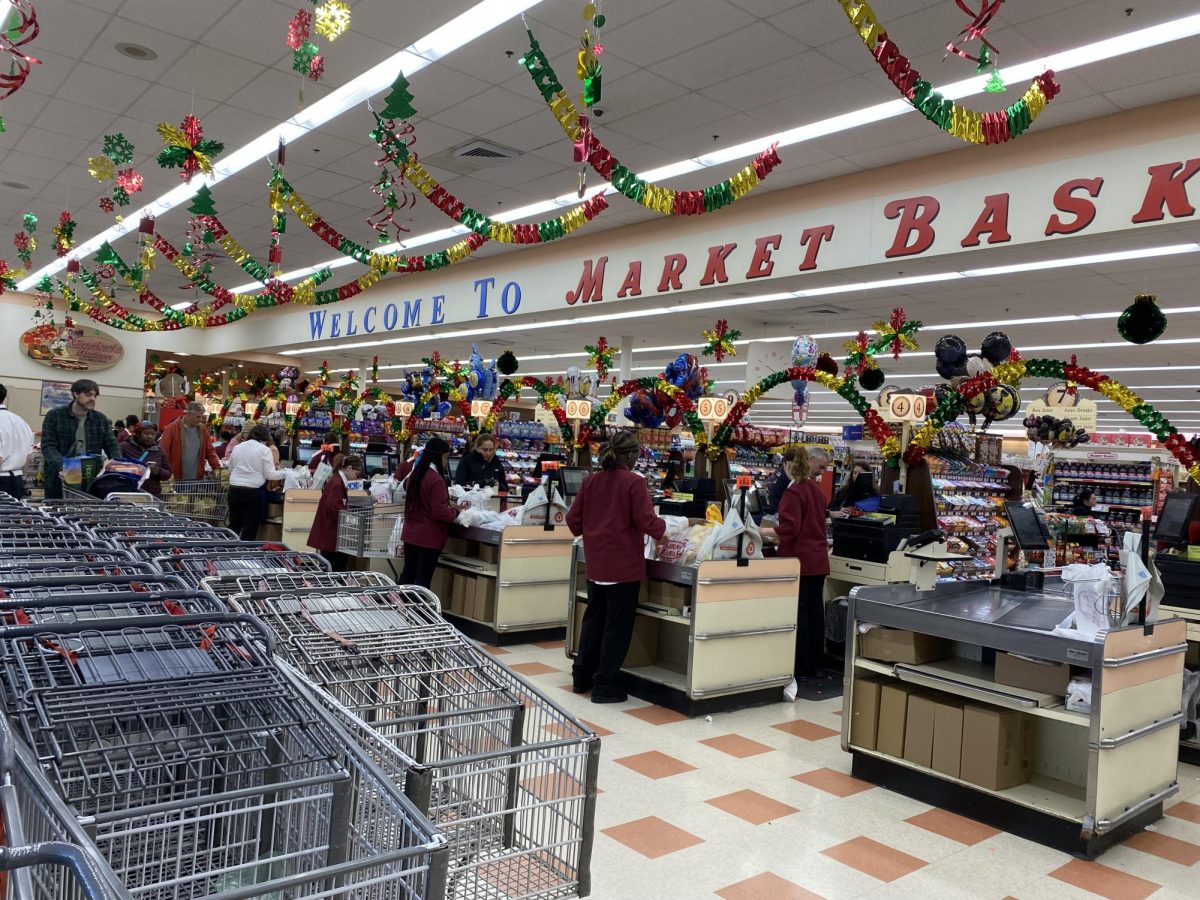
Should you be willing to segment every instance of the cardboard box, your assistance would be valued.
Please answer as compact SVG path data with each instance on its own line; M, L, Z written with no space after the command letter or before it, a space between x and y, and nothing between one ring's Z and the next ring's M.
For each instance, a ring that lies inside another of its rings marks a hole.
M478 575L475 580L472 609L468 616L478 621L490 623L494 619L495 607L495 599L496 579Z
M922 693L914 693L908 697L903 757L907 761L928 768L932 768L932 758L936 705L934 696Z
M1070 666L1064 663L1026 658L1003 652L997 652L996 657L994 679L996 683L1038 692L1065 696L1070 676Z
M629 649L623 662L622 667L627 669L653 665L658 657L658 638L659 620L649 616L637 615L635 619L634 630Z
M918 664L944 659L952 654L951 642L941 638L900 629L874 627L859 636L859 655L876 661Z
M459 571L454 574L451 609L451 613L462 616L466 616L470 614L468 607L473 606L476 576Z
M452 535L447 538L447 541L443 549L443 553L463 557L468 557L468 542L465 538Z
M1018 711L967 704L964 710L960 779L990 790L1002 790L1030 781L1031 731L1028 718Z
M443 609L448 609L452 600L453 578L453 571L443 566L438 566L435 570L431 581L430 590L440 599Z
M960 777L963 734L963 725L965 702L955 698L939 696L935 707L932 758L931 767L936 771L956 778Z
M499 557L499 545L481 542L479 544L479 552L478 557L481 562L489 564L497 564Z
M859 676L854 679L852 690L851 718L850 727L850 743L855 746L871 750L876 750L879 719L880 699L883 687L887 683L883 678L876 676Z
M902 758L904 753L905 727L909 696L917 689L910 685L896 682L884 684L881 690L877 732L876 750L894 757Z

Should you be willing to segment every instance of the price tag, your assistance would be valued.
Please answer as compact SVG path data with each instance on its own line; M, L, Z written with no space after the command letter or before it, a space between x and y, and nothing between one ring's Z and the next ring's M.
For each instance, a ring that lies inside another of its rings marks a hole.
M700 419L706 422L721 422L728 416L730 406L725 397L701 397L697 403L697 412Z
M560 463L555 460L546 460L541 463L542 473L550 472L554 472L558 471L560 467Z
M471 412L471 416L477 419L486 418L490 413L492 406L492 402L484 400L472 400L470 406Z
M589 400L571 399L566 401L565 410L568 419L577 420L586 420L591 417L592 405Z
M752 488L753 484L753 478L749 475L739 475L736 479L736 486L738 490Z
M415 406L414 402L404 401L400 401L395 404L396 414L401 417L408 417L414 414Z
M915 421L922 420L926 417L928 400L925 394L896 391L888 396L888 411L891 418L896 421Z

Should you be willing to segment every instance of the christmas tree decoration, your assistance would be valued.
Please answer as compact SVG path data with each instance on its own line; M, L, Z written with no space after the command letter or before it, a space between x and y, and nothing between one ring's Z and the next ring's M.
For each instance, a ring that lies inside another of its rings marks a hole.
M615 361L616 354L620 352L620 347L612 346L608 344L606 337L601 335L594 345L586 345L584 349L589 356L588 366L596 370L599 380L603 381L613 366Z
M1117 328L1121 337L1128 342L1141 345L1152 342L1158 338L1165 332L1167 325L1167 317L1158 306L1156 296L1151 294L1138 294L1131 305L1125 308L1118 319Z
M178 127L165 122L159 124L156 130L166 145L158 152L157 161L160 167L171 169L180 168L182 180L189 181L196 173L212 174L212 159L224 150L224 143L203 138L203 129L198 119L189 113Z
M971 17L971 21L959 32L957 36L946 43L945 48L948 54L952 53L964 59L977 64L976 72L982 72L991 64L999 51L987 39L986 34L991 21L1005 0L981 0L979 12L972 12L966 5L964 0L954 0L961 11ZM967 42L979 40L981 45L977 55L973 56L963 47Z
M351 19L350 7L341 0L326 0L326 2L316 8L315 12L313 29L315 33L334 41L350 27Z
M729 329L727 320L719 319L713 330L706 330L702 332L706 343L700 352L705 356L715 356L717 362L722 362L726 355L737 356L735 341L741 337L741 331Z
M58 224L52 228L56 256L60 257L65 256L74 245L74 231L77 223L72 219L69 211L65 210L60 213Z
M410 84L401 70L392 84L390 92L385 98L385 107L379 115L383 119L395 120L412 118L418 113L412 105L413 97L410 91Z
M187 211L194 216L215 216L217 212L210 188L206 185L201 185L194 197L192 202L188 207Z
M934 125L966 143L997 144L1016 138L1028 130L1047 105L1061 90L1053 70L1048 69L1036 77L1019 100L1005 109L986 113L959 106L933 89L900 51L865 0L841 0L842 7L852 27L901 95ZM998 0L983 0L983 13L973 14L977 20L986 13L989 20L999 6ZM979 60L960 50L952 40L946 49L972 61ZM992 47L989 61L996 53Z
M985 92L992 93L1003 93L1007 91L1007 87L1002 79L1001 74L998 68L993 68L988 81L984 88Z
M9 97L23 86L31 70L31 64L40 64L40 60L20 49L38 37L40 28L34 6L27 0L12 0L6 15L17 17L14 23L0 32L0 52L10 57L9 71L0 75L0 100ZM0 131L6 130L0 121Z

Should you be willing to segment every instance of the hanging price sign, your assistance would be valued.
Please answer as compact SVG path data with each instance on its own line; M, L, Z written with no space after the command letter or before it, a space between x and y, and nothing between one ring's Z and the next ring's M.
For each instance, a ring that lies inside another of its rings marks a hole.
M591 417L592 409L592 403L587 400L571 399L566 401L565 410L567 418L573 420L586 420Z
M486 418L490 413L492 406L492 401L476 400L472 400L470 406L471 412L471 416L477 419Z
M729 412L730 406L725 397L701 397L697 402L697 414L702 421L709 422L719 422L724 420Z
M915 392L895 391L886 396L887 405L885 409L884 417L892 421L917 421L922 420L926 417L928 409L928 399L924 394Z
M415 409L415 405L413 402L405 401L400 401L395 404L396 415L405 418L413 415Z
M752 488L753 484L753 477L749 475L738 475L736 479L736 486L738 490Z

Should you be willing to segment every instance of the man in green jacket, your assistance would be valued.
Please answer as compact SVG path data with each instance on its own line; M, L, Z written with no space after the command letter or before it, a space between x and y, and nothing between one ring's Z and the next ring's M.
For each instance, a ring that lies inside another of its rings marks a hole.
M49 499L61 499L63 495L61 476L64 458L104 452L110 459L120 459L121 455L110 420L95 409L100 387L92 379L80 379L71 384L72 400L69 405L52 409L44 418L41 435L41 448L44 461L45 496Z

